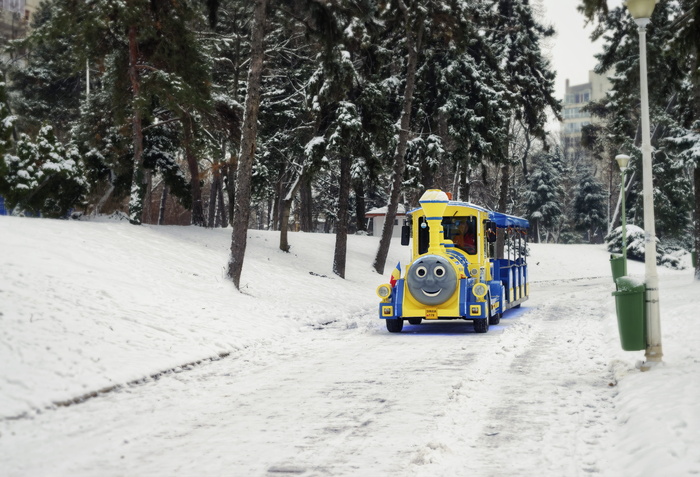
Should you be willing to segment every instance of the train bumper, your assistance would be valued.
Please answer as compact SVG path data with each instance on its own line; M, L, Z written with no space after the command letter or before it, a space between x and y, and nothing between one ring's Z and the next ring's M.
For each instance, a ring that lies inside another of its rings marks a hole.
M399 279L393 287L392 287L390 295L379 303L379 318L384 319L392 319L401 318L402 314L402 308L404 289L404 279Z

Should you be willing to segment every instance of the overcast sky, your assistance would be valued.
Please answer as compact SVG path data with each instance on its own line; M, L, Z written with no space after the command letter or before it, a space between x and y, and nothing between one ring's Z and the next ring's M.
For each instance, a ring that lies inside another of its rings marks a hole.
M571 86L588 82L588 71L594 69L596 62L594 55L602 50L601 42L592 43L590 37L593 29L592 25L584 26L585 21L583 15L576 10L581 0L536 0L533 4L540 2L544 8L545 20L554 26L557 32L556 37L548 42L550 58L557 74L556 81L556 96L559 100L564 98L566 78L570 80ZM613 8L621 4L623 0L607 0L609 8Z

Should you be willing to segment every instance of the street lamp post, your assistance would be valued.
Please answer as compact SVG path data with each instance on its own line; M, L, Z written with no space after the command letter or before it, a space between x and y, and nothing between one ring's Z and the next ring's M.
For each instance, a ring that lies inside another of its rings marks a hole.
M655 5L660 0L627 0L625 4L633 17L638 26L640 51L640 86L642 130L643 189L645 240L645 268L647 333L646 362L642 369L647 369L663 360L660 325L658 278L656 266L656 242L653 195L652 166L650 136L647 73L646 28L650 21Z
M628 155L620 154L615 157L616 161L617 161L621 171L621 189L620 193L621 211L621 221L622 243L622 257L624 258L623 265L623 276L627 276L627 251L626 228L626 220L625 197L626 193L625 188L625 177L626 171L630 158Z

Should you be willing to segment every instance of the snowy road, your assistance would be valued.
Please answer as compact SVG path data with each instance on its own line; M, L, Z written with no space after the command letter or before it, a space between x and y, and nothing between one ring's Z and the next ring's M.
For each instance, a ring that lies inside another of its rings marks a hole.
M566 282L533 284L529 303L509 314L486 334L474 334L471 323L452 322L405 326L402 334L388 334L371 309L366 312L367 327L340 329L331 324L323 330L306 329L214 362L139 385L133 385L71 407L53 409L24 419L0 421L2 476L215 475L248 476L283 475L324 476L375 475L379 476L514 475L588 475L601 472L601 456L613 417L610 360L602 355L601 324L610 312L610 278Z

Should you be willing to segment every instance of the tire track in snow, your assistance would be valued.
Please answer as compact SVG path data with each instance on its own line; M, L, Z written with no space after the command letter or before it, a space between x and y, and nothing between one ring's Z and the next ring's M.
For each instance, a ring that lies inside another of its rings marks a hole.
M614 419L612 399L615 391L610 388L611 372L601 347L604 342L600 325L609 315L609 303L610 283L595 283L588 281L564 291L559 286L554 294L534 287L531 303L535 305L519 323L504 333L500 352L494 356L493 366L479 370L482 376L468 378L457 388L454 405L465 412L449 411L450 420L441 422L435 439L442 445L429 442L425 449L435 448L428 463L418 460L419 465L414 470L416 475L467 475L494 476L509 475L590 475L601 471L602 442Z
M101 475L232 475L375 476L524 475L575 475L595 470L597 451L609 410L605 365L595 357L597 325L605 314L600 296L610 293L599 284L589 282L558 287L551 293L534 285L531 301L509 314L486 334L474 334L471 322L451 322L406 326L401 334L387 334L373 311L355 319L357 329L339 329L340 323L325 331L305 330L248 350L236 356L141 385L116 390L103 398L3 425L14 436L9 445L35 450L35 457L21 467L8 467L8 475L54 475L89 476L99 469ZM52 453L42 451L50 444Z

